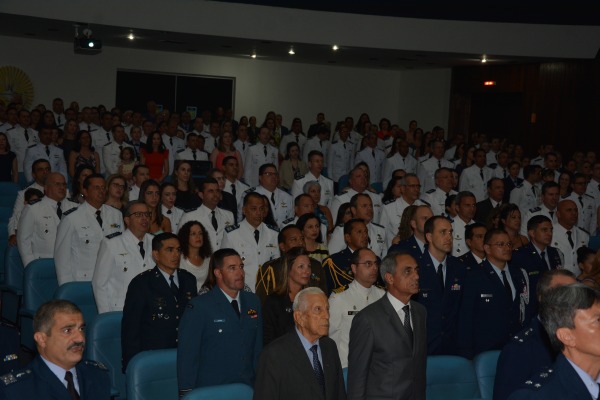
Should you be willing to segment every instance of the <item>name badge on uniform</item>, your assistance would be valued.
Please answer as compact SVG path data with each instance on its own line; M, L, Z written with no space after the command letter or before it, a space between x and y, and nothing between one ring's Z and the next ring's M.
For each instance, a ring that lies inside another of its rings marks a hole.
M452 285L450 290L453 291L460 291L462 286L457 283L456 283Z
M217 323L224 323L227 321L224 319L216 319L212 322Z
M492 300L490 299L493 298L493 294L481 294L481 298L483 298L486 303L488 303Z

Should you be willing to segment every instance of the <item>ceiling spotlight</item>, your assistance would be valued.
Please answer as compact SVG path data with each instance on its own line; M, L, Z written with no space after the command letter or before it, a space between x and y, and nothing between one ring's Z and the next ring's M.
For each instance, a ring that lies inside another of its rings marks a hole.
M292 55L296 54L295 53L293 46L292 46L288 52L288 54Z
M129 40L134 40L135 38L134 34L133 34L131 31L127 37Z
M486 63L488 60L486 55L484 54L481 59L481 61L482 63Z
M251 58L256 59L257 57L256 51L253 51L252 55L251 53Z
M338 46L334 44L332 47L333 52L334 51L336 51L340 48Z

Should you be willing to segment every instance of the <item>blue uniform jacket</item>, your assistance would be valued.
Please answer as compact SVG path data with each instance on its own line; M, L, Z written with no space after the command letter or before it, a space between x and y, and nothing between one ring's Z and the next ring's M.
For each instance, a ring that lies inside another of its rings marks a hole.
M0 399L14 400L19 399L72 400L70 395L65 386L38 355L26 368L0 377ZM76 366L80 397L87 400L110 400L110 383L108 371L102 364L91 361L82 361Z
M408 252L418 261L423 255L419 246L414 236L414 235L408 238L403 240L396 244L391 246L387 252L390 253L396 251L404 251Z
M457 258L463 263L463 264L468 271L477 267L479 267L479 263L478 262L471 251L470 251Z
M353 273L351 267L350 259L352 255L352 251L347 247L345 249L337 253L335 253L323 261L323 268L326 276L327 284L327 291L326 295L329 296L333 291L346 285L352 282L354 279Z
M557 359L552 368L538 374L532 379L525 382L525 388L518 390L509 397L510 400L578 400L592 399L590 392L586 388L584 383L564 355L560 354Z
M555 359L555 355L552 349L548 335L537 317L531 319L529 325L512 338L510 342L503 348L498 360L495 378L494 389L494 400L505 400L526 381L532 378L535 374L551 367Z
M481 268L472 270L468 273L465 279L463 295L459 314L458 333L458 339L459 355L470 359L479 353L490 350L500 350L508 342L510 338L522 329L524 317L528 312L528 305L522 300L527 294L527 286L525 277L520 269L512 266L508 266L512 280L516 290L516 295L513 300L508 297L502 282L488 261L484 260L481 264ZM524 311L520 308L523 302Z
M528 274L530 286L531 310L532 314L528 317L530 318L537 314L537 310L538 306L536 286L542 273L548 270L543 264L540 254L538 253L533 244L531 242L514 251L511 263L514 266L524 269ZM549 261L549 269L557 269L561 264L561 259L557 249L548 245L545 250L547 254L546 256Z
M179 328L179 342L177 358L178 382L180 394L199 387L236 383L243 383L250 386L254 385L258 357L263 345L263 319L259 298L253 293L240 291L240 304L241 314L239 319L220 287L214 287L211 291L192 300L188 305L183 315Z
M427 250L419 261L419 282L420 290L415 300L424 305L427 310L427 318L426 322L427 330L428 355L457 354L456 337L458 313L463 290L463 286L466 270L463 264L455 257L448 255L446 259L446 265L445 284L442 290L436 272L437 267Z

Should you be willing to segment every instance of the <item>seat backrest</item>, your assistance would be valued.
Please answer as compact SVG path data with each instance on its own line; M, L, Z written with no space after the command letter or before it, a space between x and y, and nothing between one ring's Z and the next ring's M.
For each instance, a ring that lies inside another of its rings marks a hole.
M93 292L92 283L90 282L68 282L58 287L54 294L54 299L62 299L70 301L77 305L81 310L83 314L84 320L87 323L91 322L96 316L98 312Z
M427 358L426 387L426 396L427 400L433 400L474 399L480 396L477 379L472 362L468 359L456 356L430 356Z
M11 182L0 182L0 194L7 196L12 195L16 197L19 191L21 190L18 184Z
M152 350L140 352L133 357L129 363L126 370L127 396L127 400L147 400L158 399L167 400L171 399L175 400L178 398L177 365L176 359L177 349L162 349L160 350Z
M91 360L100 362L108 368L112 387L113 393L118 392L124 399L126 394L125 380L125 376L122 372L121 330L122 311L115 311L96 315L87 326L87 353L86 357Z
M7 223L10 218L12 214L12 207L2 206L0 206L0 222L4 222Z
M493 393L495 377L498 360L500 354L500 350L494 350L481 353L474 358L473 363L478 381L479 386L482 399L493 399Z
M229 384L205 387L195 389L182 398L184 400L252 400L253 396L253 388L245 384L239 383L235 383L233 384Z
M5 285L19 294L22 293L24 281L24 268L17 246L7 246L5 254L5 272L4 281Z
M5 264L6 250L8 246L7 239L8 239L7 226L7 222L0 221L0 284L4 284L5 280L4 281L5 273Z
M23 309L35 313L39 306L53 298L54 293L58 287L56 272L55 268L54 259L47 258L37 259L29 263L25 271L23 287Z

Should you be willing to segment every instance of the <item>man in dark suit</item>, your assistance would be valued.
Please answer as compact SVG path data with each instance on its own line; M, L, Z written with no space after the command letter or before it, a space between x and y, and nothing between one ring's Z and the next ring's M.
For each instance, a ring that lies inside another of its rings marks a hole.
M497 178L492 178L487 183L487 188L488 198L476 204L476 211L474 219L479 222L487 223L491 212L496 208L502 205L505 190L504 188L505 184L503 179Z
M470 251L462 255L459 259L468 271L477 267L478 267L485 258L484 243L484 238L488 228L482 223L476 222L465 227L465 241Z
M427 351L426 328L426 312L425 307L409 298L419 292L419 268L415 259L407 252L396 252L387 254L382 263L380 273L385 281L388 292L381 299L365 308L354 317L350 331L348 383L349 400L384 398L425 400L425 384Z
M464 279L466 274L466 268L457 258L450 255L452 248L452 226L449 220L442 216L434 216L425 223L425 235L428 243L425 248L425 252L421 259L417 260L420 268L419 273L419 281L420 291L415 299L427 309L427 355L457 354L456 337L456 324L458 317L458 312L463 290Z
M110 384L108 371L102 364L91 361L81 361L85 346L85 325L81 311L75 304L64 300L52 300L40 306L35 315L33 322L35 342L39 353L25 369L6 374L0 377L0 399L45 399L68 400L79 399L110 400Z
M600 292L582 284L573 284L566 286L561 286L553 289L547 293L540 307L540 318L549 336L553 348L561 353L552 367L543 371L534 378L525 382L526 388L515 392L509 399L514 400L528 399L559 400L597 399L599 391L598 381L600 373L600 332L597 328L600 311Z
M430 206L426 205L419 205L415 210L410 222L410 227L413 233L413 235L390 247L387 253L402 251L406 251L417 260L423 255L425 243L426 242L424 230L425 222L434 215L433 214Z
M527 223L527 229L530 242L517 250L513 255L511 263L512 265L523 269L527 272L530 284L530 301L532 316L537 314L537 298L536 289L537 283L542 273L559 268L562 264L561 257L558 250L550 245L552 241L553 225L550 219L543 215L534 215Z
M163 233L154 237L152 241L152 255L157 265L151 270L145 271L134 278L129 285L124 303L121 338L123 358L123 372L133 356L142 351L177 347L179 321L188 302L197 295L196 277L187 271L179 269L181 251L178 237L171 233Z
M508 235L504 230L492 229L487 232L484 239L486 258L479 269L473 269L465 278L463 297L459 313L458 336L459 355L470 358L482 352L490 350L499 350L509 341L510 337L520 331L523 326L523 322L529 311L528 282L526 272L517 267L508 264L512 254L512 246Z
M277 339L267 346L261 354L258 366L256 383L254 389L254 400L302 400L306 399L325 400L341 400L346 398L343 375L337 348L334 341L328 337L329 323L328 299L321 289L312 287L301 290L295 297L293 306L296 329Z
M192 300L188 305L183 315L179 329L179 342L177 360L179 395L183 396L193 388L234 383L243 383L250 386L254 385L256 367L259 354L262 349L262 311L258 297L254 293L244 291L245 280L244 265L238 252L230 248L224 248L213 253L211 261L209 275L214 277L216 283L211 291Z

